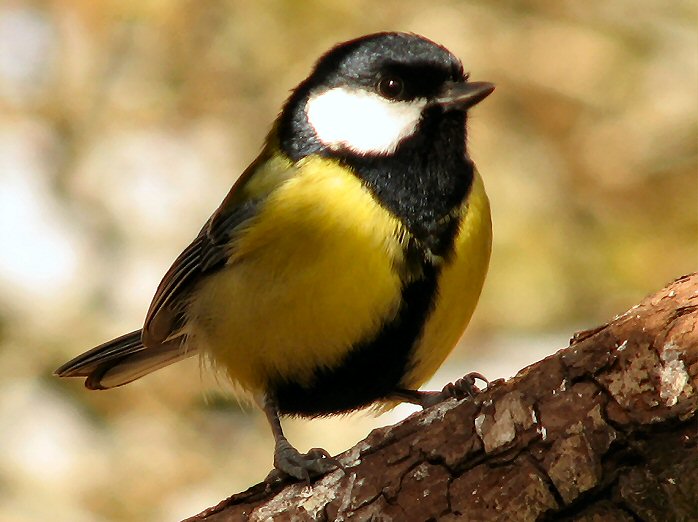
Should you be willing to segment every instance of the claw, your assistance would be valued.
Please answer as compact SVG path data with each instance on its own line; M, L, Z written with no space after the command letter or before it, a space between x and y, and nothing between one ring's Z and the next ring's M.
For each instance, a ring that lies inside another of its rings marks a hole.
M441 393L444 397L443 401L448 398L453 398L462 399L468 397L472 398L482 391L480 389L476 384L477 380L483 381L486 385L489 385L489 381L481 374L477 372L471 372L453 383L449 383L443 388Z
M487 386L490 382L481 374L476 372L472 372L452 383L447 384L440 392L401 389L395 390L391 396L399 400L413 403L425 408L433 406L451 398L462 399L469 397L472 398L482 391L476 384L477 380L483 381Z
M311 479L318 477L338 468L342 468L338 461L329 454L326 450L319 448L314 448L303 455L286 441L286 443L280 443L277 447L274 458L274 465L277 470L291 477L310 483Z

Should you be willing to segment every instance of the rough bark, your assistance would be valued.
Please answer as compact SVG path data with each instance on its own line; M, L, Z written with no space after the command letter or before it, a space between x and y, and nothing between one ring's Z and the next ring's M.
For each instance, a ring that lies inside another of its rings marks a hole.
M188 522L257 521L353 520L408 521L444 520L501 521L565 520L586 521L698 521L698 305L698 273L676 281L600 328L575 334L569 347L524 369L509 381L497 381L473 400L451 400L414 415L394 426L375 430L365 439L339 457L346 471L335 471L309 485L298 483L254 486L193 517Z

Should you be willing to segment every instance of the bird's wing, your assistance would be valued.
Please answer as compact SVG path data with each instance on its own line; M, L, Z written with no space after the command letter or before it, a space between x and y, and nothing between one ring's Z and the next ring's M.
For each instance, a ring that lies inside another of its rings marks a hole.
M220 206L208 221L194 240L177 258L160 283L148 311L143 328L143 344L147 347L156 347L176 336L183 326L188 298L193 288L205 277L222 268L230 257L231 239L240 225L256 215L266 196L285 180L292 176L295 170L291 161L284 157L272 154L266 148L255 161L246 169L232 188Z

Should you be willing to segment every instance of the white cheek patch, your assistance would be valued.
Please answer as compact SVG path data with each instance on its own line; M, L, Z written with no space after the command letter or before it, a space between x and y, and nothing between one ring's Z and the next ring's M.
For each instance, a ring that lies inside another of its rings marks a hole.
M305 111L310 125L314 128L317 138L324 144L333 149L345 147L357 153L390 154L395 151L401 141L414 133L420 120L422 111L426 105L426 99L419 99L411 101L390 101L377 94L356 89L352 90L338 87L311 96L307 103Z

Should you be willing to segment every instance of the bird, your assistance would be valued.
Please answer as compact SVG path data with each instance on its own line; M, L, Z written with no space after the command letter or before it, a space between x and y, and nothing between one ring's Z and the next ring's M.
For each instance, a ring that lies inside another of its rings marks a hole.
M176 362L197 355L230 380L239 393L254 400L265 413L275 440L274 469L281 475L305 481L334 469L340 464L320 447L301 454L285 437L280 421L284 416L319 417L410 402L425 407L472 389L476 372L439 392L418 390L434 374L459 340L478 302L489 264L492 232L489 201L482 180L467 150L467 112L493 92L493 83L471 81L459 59L440 44L414 33L380 32L337 44L318 59L308 77L292 90L256 158L240 176L192 242L178 256L157 287L142 327L81 354L55 371L59 377L84 377L87 389L102 390L121 386Z

